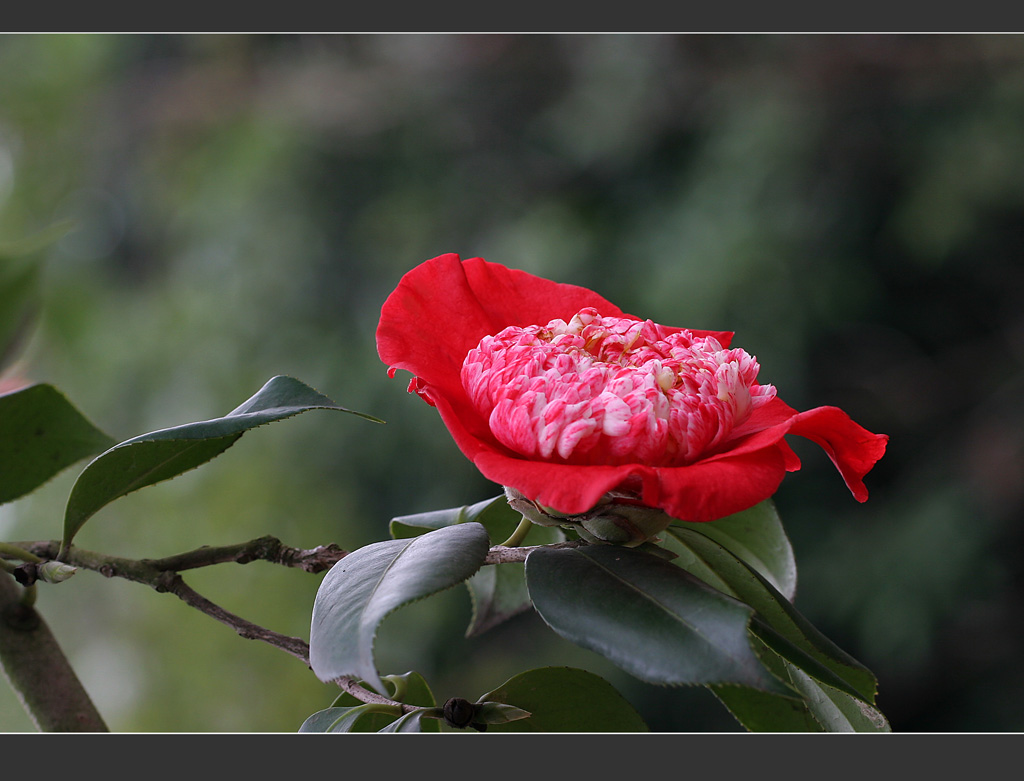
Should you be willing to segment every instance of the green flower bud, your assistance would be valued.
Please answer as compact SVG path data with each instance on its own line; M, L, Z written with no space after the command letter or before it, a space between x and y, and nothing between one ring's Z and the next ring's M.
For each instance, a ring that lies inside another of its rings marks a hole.
M47 582L54 583L59 583L68 579L77 572L77 568L72 566L55 561L47 561L38 565L37 570L39 578Z

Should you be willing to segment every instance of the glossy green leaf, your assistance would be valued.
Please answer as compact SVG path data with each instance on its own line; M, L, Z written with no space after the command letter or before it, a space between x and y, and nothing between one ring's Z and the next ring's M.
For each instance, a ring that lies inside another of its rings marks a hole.
M397 539L413 537L427 532L462 523L479 522L484 526L494 544L504 541L514 528L521 516L509 507L503 494L473 504L454 508L396 517L391 520L389 528L392 537ZM508 530L502 537L502 529Z
M363 703L348 692L342 692L331 707L310 716L302 726L299 732L356 732L360 733L421 732L440 733L443 716L443 710L434 704L434 697L424 679L418 673L409 672L403 675L393 675L382 677L390 699L406 704L420 705L416 709L404 714L399 712L396 706ZM517 717L516 709L498 704L495 708L509 708L508 712L488 711L488 716L496 722L503 722Z
M382 680L387 689L386 696L393 701L429 708L436 706L436 700L426 680L417 672L410 671L403 674L382 676ZM382 730L395 720L395 714L384 712L370 712L358 720L348 731L353 732L377 732ZM357 706L363 703L348 692L342 691L331 706L336 708ZM420 726L420 732L440 732L440 721L436 719L423 720Z
M465 583L471 595L473 609L471 621L466 633L467 637L478 635L529 608L532 604L526 587L523 563L506 563L484 567ZM522 520L521 514L511 508L503 494L472 505L393 518L390 524L392 537L405 538L416 536L436 529L467 522L478 522L484 526L493 545L498 545L509 538ZM544 545L564 541L565 536L560 528L533 525L521 543L522 546Z
M797 698L779 696L742 687L710 687L715 694L745 728L757 732L890 732L888 722L878 709L859 699L814 679L765 647L761 655L762 661L782 679L787 680L801 696Z
M0 396L0 503L8 502L32 491L70 465L88 456L109 448L115 441L94 426L55 387L44 384L35 384Z
M471 595L472 609L471 621L465 633L467 637L479 635L528 609L532 603L525 583L525 569L522 563L511 562L483 567L465 583Z
M432 708L425 708L409 712L377 731L381 733L418 733L426 731L424 728L426 724L431 723L436 724L440 722L435 718L423 718L437 709Z
M874 707L845 693L814 680L799 669L787 664L790 670L792 684L803 694L810 711L828 732L891 732L890 726L884 716Z
M351 707L332 707L315 713L306 719L297 732L304 733L317 733L350 732L356 731L356 725L371 716L375 716L387 718L389 723L396 718L397 714L384 714L379 712L382 706L371 704L362 704Z
M248 430L314 409L338 410L378 422L376 418L346 409L296 379L279 375L266 383L261 390L226 416L152 432L121 442L95 458L83 471L74 485L66 508L64 524L64 546L69 545L73 537L90 517L108 503L135 490L173 478L214 458L230 447Z
M324 577L314 602L310 638L310 660L313 671L321 680L328 681L344 676L362 679L382 694L387 694L373 660L373 644L378 626L387 615L401 606L464 581L480 568L489 550L489 539L483 526L476 522L442 528L410 539L387 540L362 547L344 557Z
M384 676L382 679L388 690L387 694L388 698L402 703L427 707L432 707L437 704L434 695L427 682L418 672L410 671L400 675L395 674ZM345 693L346 698L352 696Z
M793 550L772 500L768 499L744 511L713 522L699 524L676 522L673 527L693 528L721 545L755 569L789 600L795 597L797 578L797 569Z
M641 680L668 685L730 683L744 684L760 689L784 693L788 690L761 665L751 648L748 626L752 608L714 589L669 561L632 549L617 546L593 545L580 548L537 549L527 557L526 574L530 595L539 614L554 631L571 642L598 653Z
M751 627L770 647L819 680L873 703L877 684L873 674L863 665L836 645L818 630L764 577L755 569L703 533L697 524L671 528L666 531L682 546L680 550L691 555L680 555L673 563L703 579L708 571L714 576L709 582L753 608L758 617Z
M479 698L478 703L505 703L529 712L529 717L489 725L488 732L646 732L648 727L632 705L606 680L588 671L567 667L546 667L527 671L513 677L494 690Z

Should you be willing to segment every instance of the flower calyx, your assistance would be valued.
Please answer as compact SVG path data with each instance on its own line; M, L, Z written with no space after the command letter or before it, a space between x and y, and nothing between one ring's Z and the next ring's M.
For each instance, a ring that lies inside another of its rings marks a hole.
M675 519L660 509L639 504L633 495L621 492L609 492L592 508L585 513L572 515L559 512L536 502L514 488L506 486L504 490L510 506L528 520L538 525L552 527L556 526L573 531L589 543L618 545L626 547L637 547L649 541L657 541L657 535L669 526Z

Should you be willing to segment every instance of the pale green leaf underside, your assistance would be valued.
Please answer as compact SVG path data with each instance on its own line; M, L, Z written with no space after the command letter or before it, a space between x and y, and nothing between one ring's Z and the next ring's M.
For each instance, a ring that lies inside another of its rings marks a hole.
M373 654L373 645L378 626L389 613L402 606L466 580L481 567L489 549L489 538L483 526L477 523L467 523L443 528L409 539L388 540L365 546L344 557L324 577L314 602L310 638L310 661L313 671L321 680L328 681L344 676L362 679L383 695L386 691L376 669Z
M433 709L420 709L405 714L381 729L377 732L384 733L417 733L424 732L424 716ZM437 723L436 719L428 719L429 722Z
M470 593L473 609L471 620L465 634L469 637L478 635L531 607L531 601L526 587L523 563L506 563L483 568L465 582ZM390 532L394 538L408 538L451 525L470 522L480 522L487 531L493 545L497 545L508 539L522 519L522 515L510 507L504 494L467 506L392 518ZM565 535L559 528L534 525L521 542L522 546L544 545L564 541Z
M299 733L317 733L352 732L357 722L374 714L370 705L362 704L357 706L347 707L333 707L325 709L313 714L305 720L298 730Z
M476 521L484 525L495 544L502 541L510 533L521 516L509 507L503 494L470 505L397 517L392 519L389 526L392 538L408 538L445 527L463 523ZM511 524L504 538L496 527L504 522Z

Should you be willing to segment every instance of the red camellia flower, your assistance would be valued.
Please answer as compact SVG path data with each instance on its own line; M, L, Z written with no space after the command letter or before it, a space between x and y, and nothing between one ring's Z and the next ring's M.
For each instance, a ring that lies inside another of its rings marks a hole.
M393 377L398 368L414 374L409 389L436 408L460 449L486 477L545 507L570 516L586 513L608 495L624 496L684 521L711 521L748 508L773 495L787 471L798 470L801 462L783 438L789 433L805 437L824 448L858 502L868 498L862 478L884 454L888 436L870 433L834 406L797 412L777 397L773 386L759 384L757 360L742 350L730 347L732 333L662 326L627 314L593 291L569 284L560 284L478 258L445 254L408 271L383 306L377 333L378 352Z

